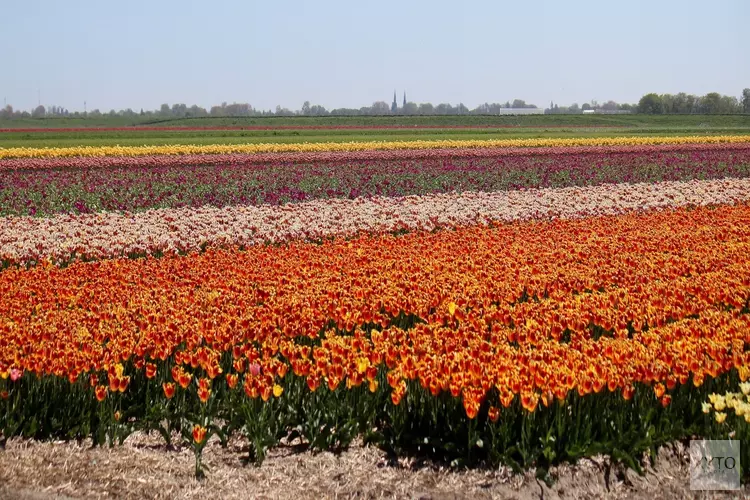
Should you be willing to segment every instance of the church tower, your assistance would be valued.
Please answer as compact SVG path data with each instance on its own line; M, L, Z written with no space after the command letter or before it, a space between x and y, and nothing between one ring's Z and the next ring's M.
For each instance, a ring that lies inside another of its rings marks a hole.
M394 93L393 102L391 107L391 111L394 115L396 113L398 108L397 105L396 91L394 89Z
M405 110L407 102L406 97L406 93L404 90L403 103L403 109Z

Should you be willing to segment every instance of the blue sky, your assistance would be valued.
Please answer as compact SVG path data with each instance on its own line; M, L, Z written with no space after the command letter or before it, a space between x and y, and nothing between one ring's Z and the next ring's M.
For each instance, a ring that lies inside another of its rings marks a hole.
M556 0L494 1L356 1L250 0L176 1L3 0L0 4L0 97L21 110L35 107L40 91L42 104L82 110L85 99L89 109L156 108L162 103L198 104L206 107L225 101L248 102L261 110L282 106L297 110L305 100L328 107L360 107L381 99L390 102L394 88L416 102L462 102L472 108L483 102L502 102L518 98L546 107L551 100L561 104L602 101L635 102L646 92L703 94L712 91L738 96L750 83L750 2L743 0L560 1Z

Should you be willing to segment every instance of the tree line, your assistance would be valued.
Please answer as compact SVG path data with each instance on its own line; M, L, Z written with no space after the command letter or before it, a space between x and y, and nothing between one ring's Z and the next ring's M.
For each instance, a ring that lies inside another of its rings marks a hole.
M376 101L372 105L359 108L337 108L329 110L322 106L305 101L299 110L291 110L279 105L273 110L258 109L247 103L223 103L207 109L196 105L188 106L184 104L162 104L158 110L133 111L131 108L117 111L113 109L104 113L97 109L86 112L71 112L62 107L55 106L47 107L40 105L30 112L14 109L10 104L0 111L0 118L86 117L100 118L109 116L114 117L141 117L145 120L203 117L252 117L275 116L363 116L400 115L447 115L498 114L500 109L537 108L534 104L527 104L524 100L516 99L503 103L482 104L471 110L463 104L453 105L446 103L439 104L407 102L393 112L392 106L384 101Z
M703 96L681 93L675 95L650 93L643 96L638 103L637 109L639 113L648 114L733 114L750 113L750 88L744 88L740 98L720 94L715 92L708 93Z
M222 103L208 109L196 105L176 104L162 104L159 109L135 111L129 108L117 111L102 112L98 109L86 112L72 112L61 106L38 106L31 111L15 110L10 104L0 110L0 118L88 117L93 118L119 117L138 118L144 121L166 119L204 117L322 116L374 116L397 115L488 115L499 114L508 109L537 108L535 104L527 104L524 100L516 99L503 103L484 103L471 110L462 103L457 105L407 102L396 108L383 101L376 101L372 105L358 108L337 108L329 110L322 106L305 101L299 110L291 110L279 105L273 110L258 109L247 103ZM712 93L702 96L680 93L674 95L650 93L643 96L637 104L619 103L611 100L600 104L596 100L581 105L574 103L568 106L560 106L551 101L544 114L579 114L589 110L602 113L679 114L731 114L750 113L750 88L745 88L740 98Z

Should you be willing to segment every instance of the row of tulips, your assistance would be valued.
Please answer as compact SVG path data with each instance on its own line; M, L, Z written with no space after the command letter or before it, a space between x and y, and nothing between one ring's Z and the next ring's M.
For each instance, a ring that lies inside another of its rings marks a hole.
M412 130L434 129L447 130L482 129L531 128L554 129L573 129L592 128L599 129L626 128L626 126L616 125L547 124L535 125L512 125L508 124L486 125L432 125L418 124L358 125L275 125L268 125L209 126L147 126L143 125L122 127L57 127L35 128L0 128L0 133L60 133L141 132L159 132L216 131L235 131L250 130L254 131L293 130L397 130L405 129Z
M384 197L321 200L278 206L273 205L159 209L136 213L105 212L96 214L62 215L47 218L33 217L5 217L0 228L0 261L5 266L17 265L28 266L45 261L64 266L75 260L95 260L129 256L154 256L199 252L207 248L247 246L282 243L294 240L321 240L337 237L352 237L364 233L382 233L442 229L468 225L556 218L575 218L696 206L730 204L750 201L750 178L631 184L612 184L590 187L492 192L465 192L396 198Z
M718 135L716 136L646 136L612 137L554 138L475 140L432 140L292 143L223 144L197 145L129 146L92 146L33 148L24 147L0 148L0 159L9 158L101 157L112 156L187 155L202 154L259 153L276 153L351 152L376 150L437 149L512 148L540 148L580 146L629 146L652 145L719 144L742 144L750 142L750 135Z
M76 159L90 163L90 167L0 170L0 215L26 215L47 216L59 213L83 213L103 211L139 211L154 208L279 204L320 199L423 195L456 191L494 191L518 189L598 185L612 183L634 183L734 177L750 177L750 143L740 148L730 145L701 146L703 150L667 151L653 147L636 148L632 151L610 151L604 148L577 154L560 154L560 148L543 155L502 155L492 158L438 158L417 160L325 161L306 163L273 161L265 164L249 164L235 163L216 166L151 164L149 159L181 159L174 156L128 158L130 165L99 167L97 158ZM35 162L68 161L63 159L35 160ZM27 160L6 160L13 163Z
M7 270L0 274L0 397L0 420L4 435L86 435L117 441L141 423L169 439L178 431L195 450L198 472L202 447L212 433L223 440L239 428L252 440L251 454L259 460L268 444L300 432L315 448L342 445L360 432L390 447L414 443L468 459L478 455L496 461L537 465L605 450L626 458L668 439L716 431L695 400L750 375L750 206L745 204L584 219L467 227L445 232L366 236L357 239L209 251L184 257L111 261Z
M624 154L631 155L652 155L660 153L686 152L715 152L720 151L741 153L750 149L750 143L690 143L684 144L629 145L621 146L582 146L519 148L456 148L408 149L317 152L200 154L87 157L40 157L0 158L0 172L6 170L22 170L78 168L88 169L100 167L105 168L162 167L180 167L202 165L233 166L323 163L346 163L372 161L443 160L458 159L513 158L530 156L537 157L554 156L558 158L571 155L578 156L586 155L607 156Z

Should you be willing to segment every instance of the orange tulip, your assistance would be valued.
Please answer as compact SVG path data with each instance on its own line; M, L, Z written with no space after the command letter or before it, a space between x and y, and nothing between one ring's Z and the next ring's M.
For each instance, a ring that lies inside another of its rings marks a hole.
M631 400L633 396L635 391L633 386L629 385L623 387L622 392L623 398L626 400Z
M180 386L184 389L188 389L187 388L190 384L192 379L192 375L191 375L186 372L182 371L179 375L178 378L178 382Z
M207 429L201 426L196 424L193 429L192 433L193 439L196 444L201 444L205 440Z
M172 399L173 395L174 397L176 387L174 383L170 382L166 382L162 384L163 390L164 393L167 399Z
M226 376L227 384L229 388L230 389L234 389L238 383L239 377L237 374L228 373Z
M301 241L286 245L251 245L241 251L230 246L175 258L114 260L66 267L6 268L0 273L0 338L0 385L26 371L67 380L83 380L107 394L126 390L130 382L123 367L143 365L147 379L171 368L171 383L162 385L166 397L173 397L176 385L189 389L194 373L206 375L197 382L199 400L210 400L211 378L220 374L220 360L233 360L233 373L226 375L229 388L241 381L247 397L269 399L290 368L314 392L325 382L330 389L353 389L367 380L369 391L377 392L380 373L385 373L393 404L401 404L410 379L436 397L462 397L469 417L487 392L498 390L500 407L511 407L517 394L527 412L563 399L573 390L583 397L601 397L600 390L620 391L624 400L633 400L636 385L651 386L660 404L668 404L676 383L700 385L707 380L737 372L742 380L750 378L750 354L745 351L750 315L740 313L750 294L750 266L742 251L750 245L750 205L723 206L540 222L466 226L430 234L418 231L398 236L379 234L332 240L320 245ZM592 335L607 326L612 330L599 338ZM169 290L169 301L159 299L160 290Z
M272 387L270 387L266 386L261 389L260 392L261 399L265 402L269 400L271 396L273 391Z
M97 401L102 402L107 396L107 387L102 385L98 385L95 390L95 394Z
M127 388L130 382L130 376L125 376L121 378L120 378L118 382L118 388L119 392L124 393Z
M661 383L657 383L654 387L654 392L657 398L661 398L665 391L665 385Z
M207 403L211 393L211 389L198 388L197 392L200 402L204 404Z
M488 417L490 421L494 423L498 421L500 415L500 411L497 407L493 406L491 406L488 410Z

